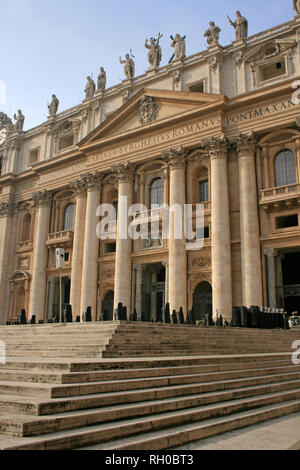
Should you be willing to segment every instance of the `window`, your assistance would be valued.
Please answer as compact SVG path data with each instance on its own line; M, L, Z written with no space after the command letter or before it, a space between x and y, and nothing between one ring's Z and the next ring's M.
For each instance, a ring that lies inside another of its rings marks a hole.
M192 92L204 93L204 80L201 80L203 81L197 83L193 85L190 85L189 87L189 91Z
M39 159L39 148L34 149L30 150L28 160L28 164L31 164L38 161Z
M151 206L156 205L160 206L163 204L164 200L164 183L162 179L161 178L157 178L151 183L150 190L150 208Z
M209 201L209 184L208 180L204 180L206 181L200 181L199 184L199 201L201 202L205 202Z
M59 145L59 150L73 146L74 142L74 134L66 136L60 138Z
M296 175L295 160L293 152L289 150L283 150L276 156L275 161L275 187L284 186L290 184L294 184L296 181Z
M74 218L74 203L73 205L72 203L67 205L64 212L63 225L63 231L73 230Z
M293 214L293 215L278 217L276 219L276 227L277 229L288 228L298 226L298 216L297 214Z
M272 64L265 65L260 68L261 77L261 81L263 81L278 77L278 76L285 75L286 73L286 67L285 60L281 60L281 61L270 63Z
M2 174L2 169L3 163L3 159L4 158L0 157L0 177Z
M116 243L106 243L104 246L104 250L105 254L115 253L116 251Z
M30 239L31 221L31 216L29 213L24 216L23 221L22 227L21 240L19 241L23 242L31 240Z

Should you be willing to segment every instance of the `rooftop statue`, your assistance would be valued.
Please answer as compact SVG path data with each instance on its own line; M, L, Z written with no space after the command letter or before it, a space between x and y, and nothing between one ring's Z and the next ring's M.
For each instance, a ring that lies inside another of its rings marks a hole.
M49 116L51 117L55 117L57 113L59 105L59 100L57 98L55 94L54 95L53 93L51 102L48 106L49 112Z
M21 110L18 110L18 114L16 115L15 113L14 118L16 122L15 125L15 130L18 132L22 132L23 130L25 118L25 116L23 115Z
M179 34L176 34L175 37L171 36L170 37L172 41L171 45L174 49L174 53L171 59L170 58L170 62L179 60L183 60L186 56L186 41L185 43L186 36L181 37Z
M293 0L293 7L297 14L299 15L300 13L300 0Z
M150 50L149 51L148 56L148 60L150 65L150 69L148 70L151 70L159 68L162 58L162 50L159 44L159 40L163 37L163 35L159 33L157 39L153 38L150 39L150 43L148 45L148 39L146 39L145 43L145 47Z
M210 22L209 25L210 25L209 29L207 29L204 35L204 37L207 37L207 42L209 46L215 46L219 45L219 34L221 31L221 29L217 26L216 26L214 22Z
M98 84L98 90L104 91L106 87L106 73L103 67L100 67L100 73L98 77L98 81L97 86Z
M132 53L125 55L125 60L119 59L121 64L124 64L124 71L126 78L126 79L131 80L134 78L135 74L135 64L132 58Z
M236 11L236 20L234 21L233 22L227 14L227 17L230 23L235 29L235 33L236 41L243 39L246 39L248 36L248 20L244 17L241 15L240 11Z
M87 78L87 82L85 90L86 95L86 99L91 99L94 97L96 89L96 87L95 83L89 75Z

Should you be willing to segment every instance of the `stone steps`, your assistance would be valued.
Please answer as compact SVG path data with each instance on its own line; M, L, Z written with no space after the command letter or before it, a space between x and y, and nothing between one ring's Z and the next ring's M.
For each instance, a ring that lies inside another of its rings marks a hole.
M293 365L291 359L293 341L300 338L300 332L221 329L173 325L114 323L114 331L99 323L44 326L20 326L8 327L11 334L6 337L0 326L0 339L7 340L7 364L0 364L0 449L72 449L93 447L106 449L165 449L205 437L300 410L300 366ZM23 338L21 331L27 331Z
M300 410L300 399L289 400L290 396L262 397L257 399L228 402L215 406L200 407L188 410L163 413L147 417L118 421L111 424L104 424L82 427L64 431L51 433L44 437L38 437L22 438L26 442L0 448L8 450L67 450L101 442L100 449L125 450L156 449L165 449L169 447L182 444L186 438L188 442L206 437L208 429L215 435L223 432L226 425L226 431L243 427L259 420L259 422L298 411ZM131 439L128 444L128 437L139 435L139 438ZM125 442L115 442L113 440L125 438ZM203 429L207 431L203 437ZM109 441L108 445L102 444ZM150 436L145 433L151 432ZM164 435L163 440L159 438Z
M226 371L238 371L235 373L240 373L240 371L248 370L251 375L254 364L245 362L243 363L214 365L207 365L157 368L149 368L117 370L100 371L72 372L68 373L49 370L26 371L17 369L8 369L0 370L0 381L15 381L39 383L49 383L64 384L80 382L82 383L99 381L100 380L118 380L155 377L159 377L174 374L178 376L209 372L210 373L226 373ZM260 363L259 366L261 370L269 371L283 367L290 368L296 366L292 366L290 360L270 361Z

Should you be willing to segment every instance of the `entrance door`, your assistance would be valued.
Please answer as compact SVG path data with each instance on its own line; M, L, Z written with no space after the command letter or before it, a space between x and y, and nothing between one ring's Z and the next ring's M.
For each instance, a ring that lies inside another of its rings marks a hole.
M300 252L293 253L286 253L282 262L283 287L284 297L284 302L285 310L290 314L295 311L300 312L300 272L299 268L300 264Z
M207 282L201 282L196 288L194 292L193 299L193 304L195 315L195 320L202 320L206 317L204 316L212 313L212 290L211 285Z
M102 306L103 320L106 321L113 321L113 315L114 297L114 293L113 291L109 291L105 296L102 302Z

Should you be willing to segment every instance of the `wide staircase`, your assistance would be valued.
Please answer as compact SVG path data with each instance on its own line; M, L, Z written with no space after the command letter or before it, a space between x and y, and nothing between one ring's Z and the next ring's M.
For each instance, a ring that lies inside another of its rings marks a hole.
M300 338L300 330L280 331L221 328L200 328L191 326L110 322L86 324L0 326L0 339L6 343L6 364L0 364L0 449L55 450L59 449L154 450L168 449L191 442L300 411L300 365L292 364L292 343Z

